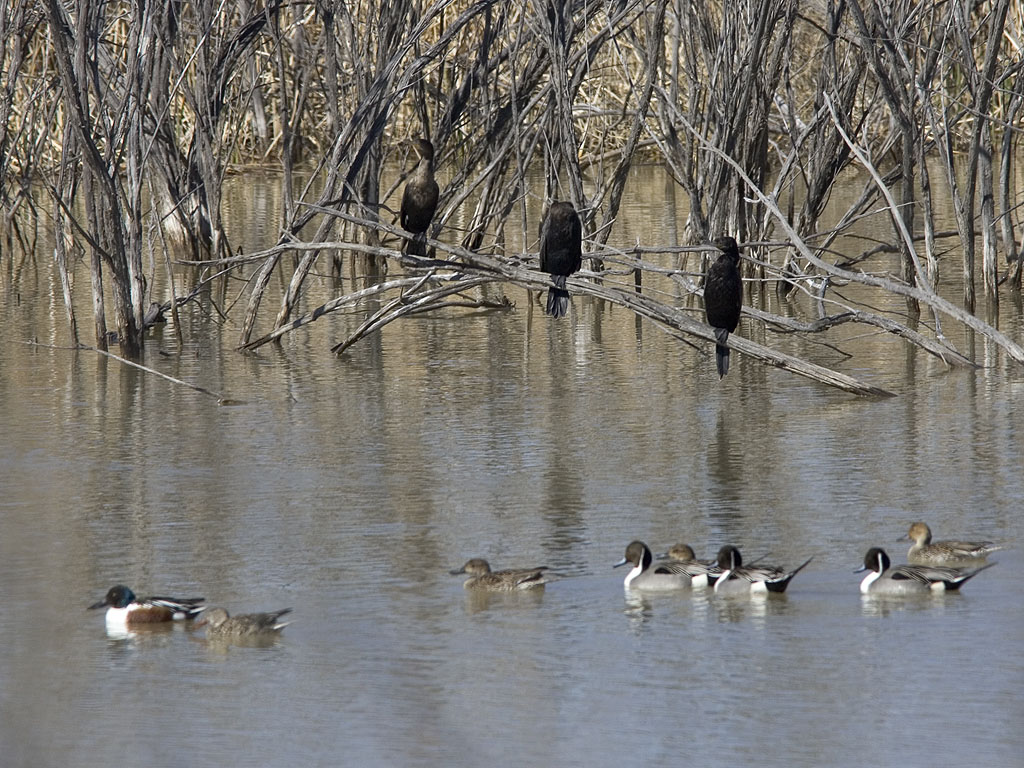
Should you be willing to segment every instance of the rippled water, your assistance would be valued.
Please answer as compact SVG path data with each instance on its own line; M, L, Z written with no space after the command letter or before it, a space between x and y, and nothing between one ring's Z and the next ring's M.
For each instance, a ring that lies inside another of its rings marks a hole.
M621 310L576 297L565 322L550 322L518 291L515 312L415 318L390 326L337 360L326 351L360 320L334 316L254 357L231 352L239 330L195 311L186 315L188 347L178 356L169 328L147 344L147 365L243 402L235 406L92 355L23 344L29 338L59 344L66 333L47 263L4 275L4 340L0 346L0 589L0 762L5 766L607 765L644 762L707 765L1023 765L1024 603L1015 582L1023 568L1021 370L979 348L990 368L954 372L881 336L846 341L868 351L848 363L787 338L764 337L898 392L886 401L854 399L735 356L729 376L719 383L711 356L680 345ZM786 565L815 557L782 597L750 601L695 594L630 597L613 565L633 537L659 548L687 539L706 557L727 541ZM869 545L883 545L900 561L907 545L897 540L915 518L928 520L937 535L998 539L1012 546L959 594L892 603L861 599L853 571ZM109 639L100 613L84 609L120 581L143 593L200 594L237 612L293 606L295 623L269 648L213 647L184 626ZM539 594L474 596L447 572L472 556L487 556L495 567L549 565L562 577ZM637 203L626 212L631 227L665 243L664 225ZM660 196L663 183L641 177L638 201ZM1011 306L1002 329L1020 340L1019 322ZM311 302L343 290L324 278Z

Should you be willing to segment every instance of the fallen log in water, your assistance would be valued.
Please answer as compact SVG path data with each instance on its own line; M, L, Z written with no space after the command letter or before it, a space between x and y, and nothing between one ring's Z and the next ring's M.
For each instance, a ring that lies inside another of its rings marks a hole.
M427 243L438 251L450 253L455 259L409 259L397 250L344 242L291 244L298 249L336 249L358 251L417 265L428 270L426 274L390 281L337 298L245 345L241 349L254 350L328 314L389 291L400 290L401 294L375 313L349 338L333 347L339 353L361 338L406 315L452 306L442 300L492 282L510 283L531 290L547 290L551 277L521 262L475 253L431 239ZM576 295L587 295L617 304L663 327L676 338L687 340L695 338L714 343L715 335L709 326L690 317L682 310L638 292L632 286L621 288L593 278L600 275L584 272L566 282ZM829 369L775 350L744 337L732 335L727 342L729 347L763 363L860 396L894 396L891 392ZM365 222L369 225L399 236L400 231L385 224ZM264 251L246 260L262 260L267 256Z

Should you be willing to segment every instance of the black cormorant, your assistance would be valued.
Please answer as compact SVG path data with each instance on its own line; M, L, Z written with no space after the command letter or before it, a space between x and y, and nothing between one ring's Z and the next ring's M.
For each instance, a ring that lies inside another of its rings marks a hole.
M402 228L412 233L417 237L407 241L404 250L407 255L426 256L426 233L437 207L439 192L439 188L434 176L434 150L430 141L420 138L414 138L409 140L419 157L419 161L404 189L400 212L400 223Z
M708 268L704 288L704 301L706 316L709 324L713 327L717 341L716 348L716 357L717 369L721 379L728 372L730 349L724 345L730 333L736 329L740 318L742 303L742 282L739 269L740 258L737 243L732 237L725 236L716 239L713 244L723 252Z
M582 262L581 240L582 234L581 222L571 202L553 201L550 206L542 222L540 230L540 270L552 275L553 286L549 290L545 312L555 318L563 317L567 313L569 305L569 294L565 289L565 278L579 270Z

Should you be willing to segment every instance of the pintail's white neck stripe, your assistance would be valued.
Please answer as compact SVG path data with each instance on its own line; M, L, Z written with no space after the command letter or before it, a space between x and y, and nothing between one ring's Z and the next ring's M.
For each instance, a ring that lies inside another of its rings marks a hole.
M634 568L630 571L625 580L625 586L629 586L633 580L637 578L643 571L642 562L632 567Z
M860 585L860 593L867 594L870 590L871 585L883 574L880 571L870 570L868 574L865 576Z
M716 592L719 591L719 587L723 584L728 581L732 573L732 569L723 570L721 574L715 583L714 589Z

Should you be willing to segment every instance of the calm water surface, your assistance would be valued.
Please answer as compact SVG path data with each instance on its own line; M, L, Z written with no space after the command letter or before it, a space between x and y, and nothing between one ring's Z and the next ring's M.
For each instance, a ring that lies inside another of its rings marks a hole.
M565 322L551 322L518 290L514 313L423 317L392 325L338 360L326 350L360 322L359 316L334 316L253 357L234 353L239 329L195 310L185 314L187 348L178 356L169 327L147 343L147 365L244 402L235 406L95 356L20 343L67 343L48 260L4 270L0 356L0 589L0 762L5 766L413 766L682 764L1024 766L1024 605L1018 583L1024 568L1021 371L978 343L974 353L990 366L976 372L952 371L888 338L850 330L844 344L859 354L853 361L745 323L740 331L897 391L886 402L854 399L734 356L731 374L719 383L709 350L693 351L622 311L577 297ZM687 539L706 557L727 541L786 565L815 558L781 598L736 601L702 594L631 597L612 567L633 537L659 548ZM908 545L897 541L914 519L927 519L937 535L998 539L1012 546L960 594L900 602L863 600L853 571L870 545L882 545L901 561ZM294 606L294 624L267 648L213 647L185 627L110 639L99 613L84 610L118 581L145 593L200 594L237 612ZM548 564L562 577L540 594L474 597L448 571L472 556L487 556L495 567ZM643 178L620 238L669 242L663 217L648 210L665 189L659 178ZM325 278L312 283L310 305L349 289ZM1022 341L1015 309L1009 306L1002 329Z

